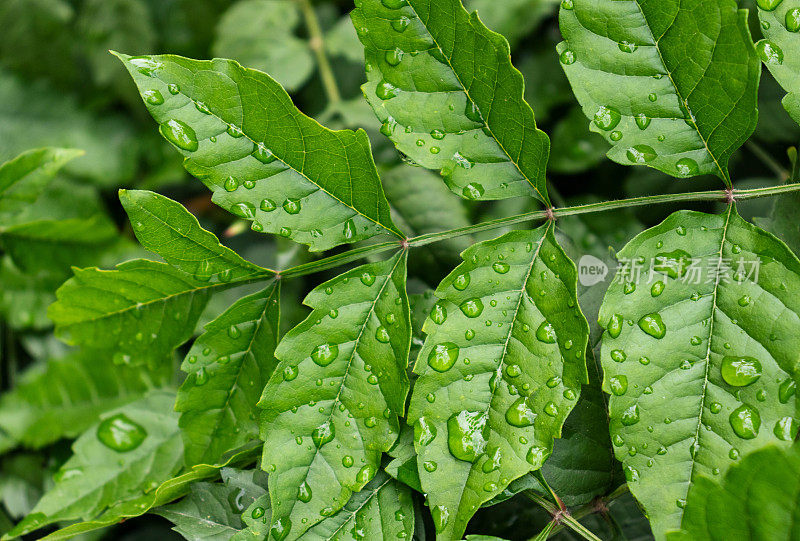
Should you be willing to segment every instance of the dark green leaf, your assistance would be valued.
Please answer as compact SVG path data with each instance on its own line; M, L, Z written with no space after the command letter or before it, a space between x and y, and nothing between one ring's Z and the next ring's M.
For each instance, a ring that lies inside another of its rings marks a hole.
M389 260L357 267L321 285L312 291L304 302L313 309L311 315L282 339L275 353L281 362L265 388L259 405L264 409L261 434L265 444L262 465L270 474L269 483L275 533L286 530L293 540L321 520L342 508L352 494L361 490L378 471L381 453L392 448L399 434L398 416L403 414L408 387L406 369L411 335L408 302L405 291L407 252L400 252Z
M800 285L800 262L779 240L741 219L732 205L721 216L685 211L675 213L659 225L637 236L619 253L620 269L604 300L599 319L606 329L602 343L603 388L610 396L611 433L617 457L623 462L631 491L646 510L657 538L663 538L665 531L679 527L685 510L694 504L686 496L697 477L723 474L740 456L771 442L791 442L796 434L794 384L793 380L800 343L800 301L794 293Z
M48 315L56 323L56 335L67 343L114 353L114 362L126 364L159 363L176 348L189 339L211 292L229 286L226 282L202 282L165 264L141 259L122 263L113 270L100 270L96 268L76 269L75 275L57 290L58 301L49 307Z
M222 245L214 234L202 228L196 218L179 203L153 192L134 190L120 190L119 197L128 215L138 240L146 249L159 255L169 264L202 280L207 280L214 277L218 280L243 280L268 271L245 260L232 250Z
M276 366L274 351L278 340L280 287L278 281L274 281L266 289L241 299L205 327L205 331L195 342L180 367L189 374L179 390L175 409L181 413L180 424L186 449L187 464L215 462L225 452L258 437L258 425L256 419L256 405L266 382Z
M469 0L464 2L467 9L477 11L482 20L488 28L506 37L512 44L518 41L537 26L543 19L555 15L560 0L507 0L499 4L494 0Z
M747 12L738 10L736 0L668 0L625 2L610 2L602 0L572 0L561 4L560 25L564 40L558 48L563 68L587 117L593 120L592 130L603 135L613 146L607 156L621 164L648 165L675 177L684 178L713 173L729 185L728 160L754 131L757 121L757 91L761 68L747 26Z
M363 91L383 125L382 132L391 138L399 150L426 168L440 170L449 188L465 198L487 200L530 194L547 203L545 172L549 151L549 139L536 126L532 109L523 99L524 84L521 75L511 64L508 42L501 36L487 29L476 16L470 16L459 0L405 0L387 3L380 0L359 0L352 15L354 24L366 51L367 79Z
M464 262L442 281L436 292L440 299L423 327L428 336L414 368L420 376L414 387L408 421L415 425L420 478L441 537L460 538L468 521L480 506L502 492L511 481L542 466L579 394L582 382L588 381L584 354L588 340L588 325L577 304L577 271L553 237L552 221L533 231L515 231L471 247L463 254Z
M162 135L183 153L187 170L200 179L214 192L213 200L239 217L252 221L255 230L279 234L310 246L312 250L322 250L371 237L379 233L389 233L396 237L403 236L392 223L365 132L331 131L299 112L281 86L264 73L244 68L230 60L198 61L170 55L135 57L119 54L137 85L150 112L159 124Z

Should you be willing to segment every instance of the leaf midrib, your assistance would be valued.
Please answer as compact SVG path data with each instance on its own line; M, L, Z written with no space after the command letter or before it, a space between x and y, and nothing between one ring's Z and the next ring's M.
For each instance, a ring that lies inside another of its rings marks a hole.
M315 186L334 200L349 208L358 215L381 227L387 232L401 239L406 237L379 221L364 214L356 208L340 199L304 173L291 165L282 158L273 152L273 156L280 162ZM233 122L228 122L211 110L209 105L209 115L221 122L234 126L251 142L255 145L259 144L242 127ZM178 93L186 97L194 103L198 102L181 89ZM311 117L307 117L319 125L323 129L335 134L336 131L330 130ZM251 77L251 80L258 85L262 86L265 84ZM154 74L155 78L159 79L163 84L169 84L159 76ZM348 177L348 184L352 190L352 178ZM236 85L238 97L241 99L238 82ZM380 180L376 171L376 178L380 186ZM381 201L377 201L378 208ZM303 153L307 154L304 148ZM350 166L348 159L348 169ZM241 67L244 70L248 69Z
M442 57L447 60L447 65L455 76L468 100L477 106L465 84L463 82L459 74L452 65L451 58L447 56L430 30L427 23L423 21L413 4L413 0L409 0L408 5L416 17L423 25L434 44L442 53ZM549 201L546 194L542 194L536 185L525 172L523 172L517 161L512 158L502 143L498 139L489 123L487 118L483 124L491 134L493 139L512 164L539 196L545 204L549 205ZM530 109L530 105L525 102L523 97L521 101ZM465 9L461 5L455 9ZM534 127L534 130L539 131L538 128ZM512 70L517 69L512 65ZM483 120L483 114L481 111L481 116Z

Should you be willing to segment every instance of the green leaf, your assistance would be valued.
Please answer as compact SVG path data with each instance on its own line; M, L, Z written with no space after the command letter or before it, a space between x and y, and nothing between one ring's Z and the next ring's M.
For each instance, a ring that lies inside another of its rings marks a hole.
M597 134L590 131L587 127L583 113L578 107L573 107L565 117L554 128L552 138L552 157L548 166L551 172L563 174L575 174L585 172L600 163L604 159L609 147L605 140Z
M233 4L224 14L217 25L215 41L212 48L213 56L233 59L242 64L267 73L289 91L296 90L304 84L314 71L315 63L308 43L294 35L300 20L299 11L296 3L283 0L246 0Z
M24 152L15 158L0 165L0 219L4 224L13 216L35 201L62 167L70 161L85 154L80 150L55 148L42 148Z
M286 532L293 540L323 518L342 508L353 493L363 488L379 469L381 452L391 449L399 434L398 416L403 414L409 385L406 372L411 334L409 308L405 290L407 253L403 250L387 261L359 266L321 285L312 291L304 302L314 310L309 317L288 333L277 346L276 357L281 361L264 390L259 404L264 410L260 432L265 443L262 465L271 475L269 479L270 494L273 505L273 532Z
M511 64L508 42L501 36L487 29L476 16L470 16L458 0L406 0L385 3L380 0L358 0L352 14L353 22L365 48L368 80L362 90L383 124L382 132L391 138L399 150L424 167L441 170L446 183L456 193L468 199L491 200L529 194L547 203L545 172L549 151L549 139L536 126L532 109L523 99L524 82L521 75Z
M150 191L130 190L120 190L119 194L120 200L128 215L138 240L148 250L159 255L169 264L202 280L206 280L215 277L219 280L244 280L263 273L268 270L248 262L232 250L222 245L214 234L202 228L196 218L179 203L168 198Z
M280 85L264 73L244 68L230 60L199 61L170 55L135 57L119 54L137 85L150 112L159 124L162 135L185 155L184 165L190 173L199 178L214 192L213 201L240 217L252 221L255 230L279 234L309 246L316 251L368 238L380 233L389 233L396 237L403 236L392 223L365 131L330 131L300 112Z
M362 539L411 539L414 532L414 512L411 490L381 471L359 492L355 494L341 510L313 526L300 538L304 541L355 540Z
M762 30L765 38L756 44L756 49L761 59L778 82L788 93L782 103L793 119L800 124L800 56L800 1L796 0L757 0L759 20L762 24Z
M116 366L94 355L83 353L75 353L63 359L54 359L35 365L25 373L15 388L0 398L0 428L20 443L30 447L41 447L63 438L74 438L96 422L100 414L139 399L151 389L167 385L171 374L170 367L164 366L155 370Z
M164 481L153 490L148 491L136 498L124 500L114 504L95 519L83 522L79 522L63 528L43 538L50 541L69 539L77 535L101 529L130 518L140 516L157 506L163 505L184 495L189 491L189 487L198 480L206 479L218 476L220 469L227 466L246 467L254 462L261 448L260 442L254 442L225 456L218 464L212 465L204 464L196 465L181 474Z
M197 482L191 485L189 494L178 502L159 508L155 512L175 524L174 530L187 539L226 541L245 527L242 520L243 512L259 498L266 494L266 475L261 470L236 470L224 467L221 471L222 483Z
M58 300L48 309L48 315L56 323L56 335L67 343L105 351L114 352L114 362L133 365L146 363L153 364L160 362L178 346L190 338L211 292L231 285L224 282L201 282L165 264L141 259L123 262L113 270L100 270L96 268L76 269L75 276L63 284L56 293Z
M172 410L174 392L153 392L144 398L105 415L100 423L86 431L73 445L74 456L64 464L56 475L56 483L42 498L30 514L3 538L20 536L55 522L93 518L117 501L139 497L143 489L151 490L180 470L183 450L177 423L177 416Z
M800 527L797 523L800 485L800 447L782 448L770 446L747 455L743 460L730 468L723 479L700 477L690 491L690 497L694 505L687 509L682 525L682 532L669 532L666 538L672 541L688 541L694 539L702 539L712 541L747 539L755 541L769 541L777 539L796 539L800 533Z
M119 234L115 226L106 215L99 214L88 218L78 218L63 220L43 220L15 225L6 228L0 227L0 247L7 252L18 268L24 272L35 272L43 268L49 274L59 277L69 273L71 266L84 266L99 263L103 252L112 247L119 240Z
M180 424L185 443L187 463L192 464L218 460L223 453L258 437L256 406L262 390L277 364L273 354L278 340L280 282L274 280L266 289L240 299L221 315L207 325L203 334L194 343L180 368L189 374L178 393L175 409L181 413Z
M472 246L463 254L464 262L442 281L435 294L441 299L423 326L428 336L414 368L420 376L415 385L407 422L414 425L420 477L439 534L444 538L459 538L473 514L483 504L501 493L512 480L540 467L551 452L565 420L575 404L587 374L584 354L588 340L588 325L577 304L577 270L554 239L552 221L533 231L513 231L499 238Z
M508 0L500 4L493 0L470 0L465 2L465 7L471 11L477 11L486 26L496 32L500 33L513 44L532 31L546 18L555 15L559 0Z
M414 429L406 424L401 427L401 432L396 444L388 453L393 459L383 467L387 474L415 490L421 493L423 492L419 478L416 451L414 447Z
M0 260L0 309L6 322L14 329L30 328L35 329L47 329L53 324L47 317L46 313L49 305L55 301L55 291L60 284L50 275L44 272L39 272L34 274L22 272L13 263L7 255Z
M624 2L608 2L601 0L575 0L562 3L559 26L565 41L557 46L562 66L587 117L592 120L592 131L602 134L613 146L608 155L613 161L628 165L648 165L675 177L683 178L712 173L729 185L728 160L754 131L757 121L757 92L761 69L747 26L747 12L738 8L735 0L672 0Z
M794 380L800 337L800 301L794 293L800 285L800 263L781 241L741 219L732 205L720 216L687 211L676 212L659 225L638 235L618 255L621 265L603 303L599 319L604 328L601 359L604 372L603 388L610 396L610 428L617 458L622 461L631 491L646 510L657 539L663 539L665 531L679 527L685 510L693 504L686 496L698 476L723 474L737 458L770 442L791 441L796 434Z
M768 217L764 218L755 218L756 225L765 229L771 233L777 236L796 254L800 253L800 226L796 218L796 212L800 205L800 195L796 192L780 195L774 199L772 209Z

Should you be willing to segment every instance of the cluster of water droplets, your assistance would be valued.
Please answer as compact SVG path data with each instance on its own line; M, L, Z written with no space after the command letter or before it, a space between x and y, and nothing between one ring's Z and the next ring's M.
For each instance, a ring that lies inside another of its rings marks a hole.
M762 61L769 65L782 65L784 61L784 51L775 43L768 39L762 39L756 45L756 49ZM783 20L783 23L787 31L794 33L800 32L800 8L796 7L787 10ZM759 8L767 12L774 12L783 2L783 0L757 0L757 4ZM762 26L766 31L772 26L768 21L763 21Z

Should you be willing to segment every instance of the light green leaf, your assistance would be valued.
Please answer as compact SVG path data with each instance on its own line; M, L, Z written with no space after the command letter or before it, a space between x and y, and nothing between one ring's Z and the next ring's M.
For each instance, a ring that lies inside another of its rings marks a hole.
M492 30L503 35L513 44L533 30L546 18L555 14L560 0L507 0L499 4L494 0L469 0L464 2L467 9L477 11L486 26Z
M55 301L55 291L60 284L59 280L45 272L31 273L22 272L13 263L7 255L0 260L0 309L6 322L14 329L47 329L53 324L47 317L46 313L49 305Z
M144 398L105 415L100 423L86 431L73 445L74 456L64 464L57 474L55 485L47 491L30 514L3 538L20 536L55 522L94 518L112 504L140 496L143 489L152 490L179 470L182 464L183 449L177 424L177 415L172 410L174 392L155 391Z
M155 370L115 366L108 359L85 353L75 353L63 359L54 359L33 366L25 373L15 388L0 398L0 428L24 446L41 447L63 438L74 438L96 422L100 414L136 400L153 388L167 386L171 373L170 366L163 366Z
M103 252L111 248L119 239L119 234L115 226L106 215L99 214L88 218L78 218L63 220L43 220L15 225L5 228L0 225L0 247L7 252L18 268L24 272L34 272L42 270L51 275L60 277L69 273L70 266L84 266L99 263Z
M29 149L48 146L78 148L86 152L85 156L68 164L65 171L100 185L116 185L131 178L134 174L138 150L132 135L131 123L128 119L111 114L105 114L101 118L80 107L73 96L55 91L42 82L37 83L17 78L0 67L0 161L8 160ZM28 0L13 0L24 10L32 3ZM15 26L15 22L1 22L7 28ZM47 47L56 47L52 40L46 39ZM12 46L19 51L20 44L17 40ZM47 58L53 53L51 49L42 57ZM75 71L74 61L70 61L71 71Z
M241 516L242 520L245 524L245 528L236 533L231 539L231 541L262 541L269 538L271 519L271 505L269 495L265 494L257 498L245 511Z
M800 527L797 523L800 487L800 447L782 448L770 446L747 455L743 460L730 468L724 478L699 478L690 491L692 506L687 508L682 527L683 532L669 532L666 538L672 541L687 541L699 539L714 541L772 541L778 539L797 539L800 534Z
M252 221L255 230L279 234L309 246L316 251L368 238L380 233L389 233L395 238L403 236L392 223L365 131L330 131L297 110L287 93L266 74L245 68L231 60L198 61L170 55L135 57L119 54L140 90L148 109L160 126L160 131L185 157L184 165L190 173L199 178L214 192L213 201L240 217Z
M263 273L268 270L248 262L232 250L222 245L214 234L202 228L196 218L179 203L154 192L135 190L120 190L119 194L120 200L128 215L138 240L146 249L159 255L169 264L202 280L206 280L215 277L219 280L243 280Z
M0 165L0 221L3 225L13 216L35 201L62 167L70 161L84 154L82 150L54 148L42 148L24 152L15 158Z
M267 73L289 91L296 90L304 84L314 71L315 65L311 51L306 41L295 36L295 32L300 20L297 4L293 1L281 0L246 0L233 4L220 19L216 29L216 39L212 47L213 56L233 59L244 65Z
M96 268L76 269L75 276L63 284L56 292L58 300L48 309L48 315L56 323L56 336L70 344L114 352L114 362L126 364L159 363L179 345L190 338L211 292L231 286L224 282L201 282L165 264L140 259L122 263L113 270L100 270Z
M747 11L738 10L736 0L673 0L614 2L599 0L572 0L561 4L560 27L565 41L557 46L562 66L587 117L592 119L592 130L603 135L613 146L607 156L621 164L648 165L675 177L684 178L713 173L729 185L728 160L754 131L757 121L757 92L761 69L747 26Z
M401 432L396 444L388 453L393 459L383 467L387 474L415 490L421 493L423 492L419 478L416 451L414 447L414 432L413 428L407 425L401 425Z
M420 477L439 535L449 539L461 537L472 514L483 504L501 493L512 480L541 467L580 393L582 383L588 381L584 354L588 340L588 325L577 304L577 274L574 266L554 239L552 221L533 231L513 231L499 238L472 246L463 254L464 262L442 281L436 292L440 299L423 327L428 336L414 368L420 376L415 385L407 422L414 425Z
M256 406L262 390L277 364L273 354L278 340L280 282L274 280L266 289L240 299L216 319L206 325L204 333L196 339L180 368L189 374L179 390L175 409L181 413L180 424L186 450L187 463L192 464L218 460L223 453L258 437L257 411Z
M404 250L388 260L357 267L317 287L303 302L314 309L307 319L285 335L275 353L281 362L265 388L259 405L264 409L260 432L265 443L262 465L271 475L269 479L270 494L273 505L273 532L294 539L321 520L342 508L353 493L362 489L379 469L381 452L391 449L399 434L398 416L403 414L409 385L406 370L411 335L409 308L405 291L407 254Z
M800 125L800 55L800 0L757 0L758 16L762 24L762 30L765 38L756 44L756 49L761 59L778 82L788 93L783 100L783 105L795 121Z
M244 527L242 518L243 512L257 500L266 494L266 474L260 470L236 470L224 467L221 471L222 483L198 482L191 485L189 494L180 501L158 509L154 512L175 524L174 530L182 535L187 540L227 541Z
M459 0L400 0L386 3L379 0L359 0L352 14L353 22L365 48L368 80L362 90L383 124L382 132L391 138L399 150L426 168L440 170L449 188L465 198L486 200L531 195L547 203L545 172L549 151L549 139L536 126L532 109L523 99L524 82L521 75L511 64L508 42L501 36L487 29L476 16L470 16Z
M193 483L199 480L212 478L218 476L220 469L227 466L246 467L254 462L261 448L260 442L254 442L225 456L219 463L214 465L202 464L196 465L181 474L164 481L153 490L146 492L142 495L116 503L110 507L95 519L70 525L50 534L43 539L49 541L69 539L77 535L101 529L130 518L140 516L157 506L163 505L186 494Z
M414 510L410 489L381 471L337 513L324 519L311 528L300 538L304 541L324 541L339 540L356 541L360 539L380 540L411 539L414 532Z
M800 337L800 301L794 293L800 285L800 263L781 241L741 219L732 205L721 216L685 211L676 212L659 225L638 235L618 254L621 266L605 297L599 319L604 328L601 359L604 372L603 388L610 396L610 428L617 458L622 460L631 491L646 510L657 539L663 539L665 531L679 527L685 509L693 504L686 496L697 477L723 474L738 457L771 442L792 441L796 435L794 381Z
M364 61L364 51L360 44L351 19L349 16L343 16L327 31L324 37L325 50L329 55L346 59L352 62L362 64ZM366 108L370 113L370 118L374 123L374 118L369 107ZM364 100L359 96L358 101L363 104Z

